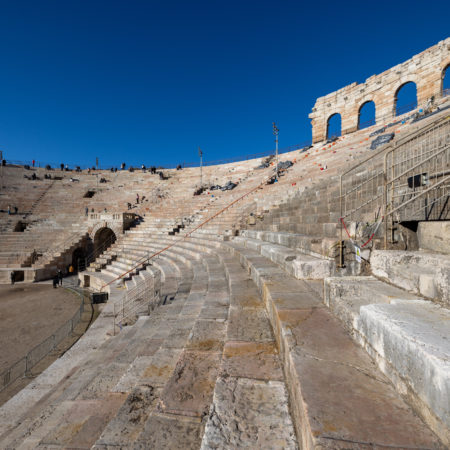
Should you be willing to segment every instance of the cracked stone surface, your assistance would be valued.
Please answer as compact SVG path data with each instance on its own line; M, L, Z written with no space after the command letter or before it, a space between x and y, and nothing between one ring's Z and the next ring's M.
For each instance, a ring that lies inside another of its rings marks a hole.
M220 368L221 353L212 352L184 351L179 360L172 375L165 386L158 407L158 412L162 412L195 416L201 417L207 413L212 399L215 382Z
M201 448L206 449L241 448L266 449L297 449L295 434L288 408L287 393L283 383L273 381L269 382L249 379L229 377L225 378L221 377L217 380L213 403L206 426Z
M123 394L114 393L108 395L105 399L93 400L81 400L69 402L70 407L61 419L57 426L53 427L51 431L41 440L41 446L49 446L54 445L63 446L69 448L90 448L95 442L107 424L116 413L119 408L123 403L125 399Z
M264 309L246 309L231 307L227 333L230 340L255 341L272 341L273 337L270 324Z
M182 350L178 349L160 349L152 356L141 356L136 358L117 384L114 390L118 392L129 392L135 385L140 383L155 386L163 386L172 373L175 367Z
M188 348L192 350L207 351L221 351L223 347L223 340L225 336L226 328L225 320L221 319L216 320L202 319L197 321L193 328L189 343Z
M94 447L98 449L110 446L126 446L137 438L142 430L143 426L154 407L159 396L159 390L149 385L142 385L135 387L119 410L117 414L108 424Z
M196 450L200 447L202 430L203 426L200 419L178 415L157 414L152 413L143 431L132 448L136 450L155 449L186 450Z
M256 342L231 342L226 343L224 350L222 364L222 373L230 376L234 376L264 380L272 380L283 381L283 375L276 346L274 342L254 343Z

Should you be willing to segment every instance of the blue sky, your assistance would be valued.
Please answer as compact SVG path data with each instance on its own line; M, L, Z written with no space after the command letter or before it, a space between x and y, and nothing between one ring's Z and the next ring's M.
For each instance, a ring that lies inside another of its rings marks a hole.
M103 165L133 164L171 164L197 160L197 146L201 146L207 161L270 150L274 145L271 124L275 119L280 130L280 148L311 139L309 115L316 98L355 81L359 82L411 57L450 35L450 1L380 1L365 5L361 2L241 1L84 1L0 1L0 146L8 159L93 164L97 155Z

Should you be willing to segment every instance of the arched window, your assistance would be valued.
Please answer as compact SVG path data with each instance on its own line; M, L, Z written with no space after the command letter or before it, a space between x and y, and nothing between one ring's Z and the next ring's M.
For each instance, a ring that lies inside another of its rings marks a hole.
M442 77L442 91L443 97L448 96L450 96L450 64L443 70Z
M341 134L341 116L339 113L335 113L328 118L327 125L327 139L340 136Z
M395 115L397 116L409 112L417 107L417 88L415 82L407 82L400 86L397 90L395 96Z
M363 103L359 110L358 119L358 129L363 129L375 125L376 121L376 109L374 101L368 101Z

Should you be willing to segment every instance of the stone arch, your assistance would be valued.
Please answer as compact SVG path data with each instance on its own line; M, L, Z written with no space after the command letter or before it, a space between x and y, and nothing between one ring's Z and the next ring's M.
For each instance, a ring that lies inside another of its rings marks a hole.
M394 105L393 112L394 116L400 115L410 111L416 108L418 103L418 87L416 82L411 79L409 79L400 84L395 91L394 96ZM402 92L407 94L406 100L401 97L399 105L399 96ZM412 101L409 100L414 96L416 98ZM414 95L411 93L414 92Z
M89 232L89 236L92 241L95 242L95 236L98 231L103 228L108 228L112 230L116 236L116 237L122 234L122 224L118 223L103 221L102 222L98 222L93 225Z
M326 122L326 138L329 139L335 136L341 136L342 132L342 117L340 113L336 112L336 113L331 114L328 118Z
M376 103L372 100L365 100L361 105L358 110L358 119L357 128L358 130L363 129L376 124ZM372 110L373 108L373 114Z
M93 241L94 243L94 249L96 253L100 253L105 249L114 243L116 239L116 233L110 228L105 226L98 229L95 233Z
M441 93L443 97L448 96L450 96L450 61L448 61L446 65L443 68L441 74L441 80L442 78L441 87Z

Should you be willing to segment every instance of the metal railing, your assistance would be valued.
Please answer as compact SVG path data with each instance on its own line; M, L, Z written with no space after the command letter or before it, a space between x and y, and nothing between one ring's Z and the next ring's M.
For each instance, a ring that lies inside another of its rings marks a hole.
M209 166L229 163L264 157L274 154L274 149L266 150L266 151L242 154L235 157L207 161L203 161L203 166ZM31 168L44 168L49 165L53 169L51 170L61 171L60 164L36 161L33 167L32 161L26 161L5 159L7 165L22 166L28 166ZM312 143L311 139L297 144L287 146L278 150L279 154L297 150L307 147ZM70 164L70 168L69 171L73 171L77 166L82 170L96 170L94 166L85 164ZM183 162L180 164L183 168L198 167L199 163L198 161L196 162ZM157 170L162 169L175 169L178 164L171 164L167 165L158 165ZM118 166L102 165L97 170L102 171L114 169ZM129 166L134 168L135 171L140 171L141 167ZM147 171L150 166L146 166ZM117 173L122 172L119 169ZM66 172L64 169L62 172Z
M220 215L248 196L252 194L264 186L273 176L272 174L249 191L237 198L205 220L175 241L162 249L152 254L139 259L132 268L110 281L101 287L100 291L112 284L134 272L150 262L154 258L165 252L167 250L182 242L189 237L195 232Z
M76 312L71 318L58 328L54 333L32 349L23 357L17 361L7 369L0 374L0 392L19 378L29 374L33 367L46 357L50 352L54 350L61 341L71 334L80 321L84 308L84 298L83 298L79 307Z
M373 230L384 218L385 228L385 246L387 243L389 222L392 230L393 221L418 220L417 211L422 211L422 220L429 219L431 211L436 214L436 218L442 218L443 208L447 208L447 201L450 170L449 164L450 138L450 116L446 116L391 143L345 172L340 177L340 205L341 243L345 229L350 239L364 239L373 236ZM354 223L351 231L345 226L345 221ZM417 203L420 198L423 203Z
M159 288L155 288L155 276L147 276L137 282L133 288L127 290L120 303L114 303L113 308L113 317L114 321L113 328L113 334L115 334L116 328L122 329L125 322L134 320L140 313L148 315L151 309L157 306L159 302L160 294Z
M387 151L384 157L384 164L386 180L384 192L385 214L385 240L388 239L388 232L394 230L394 222L418 220L443 219L447 206L450 189L450 115L431 127L424 130L406 142ZM391 241L394 236L390 236Z

